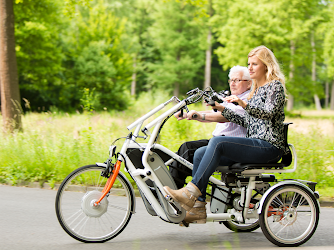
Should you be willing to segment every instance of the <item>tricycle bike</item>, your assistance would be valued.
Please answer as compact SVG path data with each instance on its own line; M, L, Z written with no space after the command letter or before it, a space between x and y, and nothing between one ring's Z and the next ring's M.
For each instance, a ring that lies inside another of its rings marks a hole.
M178 111L188 110L187 105L198 102L204 98L209 99L218 94L211 89L203 91L197 88L188 92L188 96L182 100L174 97L158 106L127 127L130 132L125 138L121 148L118 152L115 145L110 146L108 159L103 163L84 166L75 170L66 177L60 185L56 196L55 207L58 220L63 229L72 237L83 242L106 242L120 234L128 224L135 211L135 205L136 201L134 189L124 173L120 171L122 162L125 170L135 182L137 186L148 213L161 219L165 222L189 226L184 220L186 212L181 206L165 193L163 187L167 186L177 190L174 180L169 173L168 167L173 161L177 161L192 170L192 164L164 146L156 143L164 123ZM318 201L319 195L315 190L316 183L302 180L286 180L278 181L274 174L294 172L297 168L297 156L294 146L288 143L288 122L284 126L286 152L279 163L269 164L237 163L230 166L219 166L216 172L220 177L211 176L209 180L211 187L211 193L206 194L210 197L210 212L207 216L207 222L219 222L231 230L238 232L251 232L261 227L262 231L268 240L278 246L298 246L309 240L315 232L319 221L320 207ZM149 122L146 121L169 104L177 102L156 118ZM146 139L147 143L138 142L139 138Z

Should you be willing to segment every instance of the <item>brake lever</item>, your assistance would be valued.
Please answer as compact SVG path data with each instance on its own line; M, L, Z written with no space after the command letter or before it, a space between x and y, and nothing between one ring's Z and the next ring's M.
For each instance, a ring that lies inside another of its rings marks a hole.
M183 117L183 107L180 111L179 117Z

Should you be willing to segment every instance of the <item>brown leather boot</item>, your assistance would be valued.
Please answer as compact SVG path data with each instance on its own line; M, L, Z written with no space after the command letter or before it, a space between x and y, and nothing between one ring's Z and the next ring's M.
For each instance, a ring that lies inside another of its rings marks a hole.
M200 191L197 186L190 182L189 182L186 187L182 188L178 190L174 190L170 188L167 186L164 187L165 192L169 195L185 209L189 212L194 205L197 198L201 195L202 195Z
M196 201L193 208L188 212L187 211L186 216L184 220L187 223L195 223L202 224L206 223L207 214L206 211L206 207L205 207L207 203L205 202L200 201Z

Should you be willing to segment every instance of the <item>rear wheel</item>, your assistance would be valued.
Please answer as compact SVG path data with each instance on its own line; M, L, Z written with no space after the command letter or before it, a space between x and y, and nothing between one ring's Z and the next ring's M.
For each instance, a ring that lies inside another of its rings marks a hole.
M101 172L106 168L94 165L89 165L77 169L67 176L60 186L57 193L55 207L58 220L62 227L69 235L78 240L84 242L105 242L117 236L127 225L134 210L134 197L133 190L127 180L122 173L118 174L113 187L97 207L93 205L101 196L105 183L106 185L107 178L101 176Z
M258 219L254 219L245 223L241 223L233 221L223 221L223 224L229 229L235 232L251 232L259 228L260 227Z
M250 218L245 220L245 223L240 222L236 221L223 221L223 224L229 229L235 232L251 232L257 230L260 226L259 222L259 218L258 217L256 218ZM252 197L250 207L248 211L251 214L257 213L256 210L256 205L259 201L262 196L265 189L261 188L258 188L254 190L256 194ZM231 203L229 208L232 208L236 210L240 213L242 214L243 212L243 208L239 205L238 205L241 198L240 193L234 192L236 193L232 194Z
M262 231L269 241L278 246L282 246L286 247L293 246L298 246L304 243L310 239L314 233L317 227L319 219L319 205L314 195L307 188L293 184L280 186L272 190L263 203L263 207L259 218Z

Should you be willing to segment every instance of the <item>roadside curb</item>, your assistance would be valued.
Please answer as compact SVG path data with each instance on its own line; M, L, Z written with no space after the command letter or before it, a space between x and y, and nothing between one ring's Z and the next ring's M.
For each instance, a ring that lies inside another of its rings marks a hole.
M319 202L321 207L334 207L334 201L320 200Z
M58 190L60 184L54 184L53 187L48 183L44 183L42 184L38 182L21 182L16 185L18 187L36 188L54 190ZM324 198L320 197L319 202L321 207L334 207L334 198L329 197ZM78 187L74 186L69 187L71 191L78 191ZM7 184L2 184L5 185L11 186L13 185ZM0 185L1 187L1 183Z

